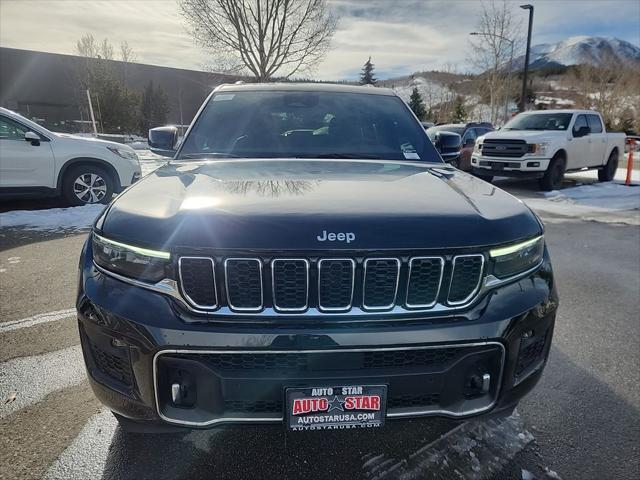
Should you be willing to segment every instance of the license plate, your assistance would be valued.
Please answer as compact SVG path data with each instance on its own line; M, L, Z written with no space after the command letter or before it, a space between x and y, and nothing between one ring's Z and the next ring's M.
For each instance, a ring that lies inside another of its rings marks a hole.
M287 388L285 392L286 398L286 413L288 429L297 430L347 429L358 428L373 428L382 426L385 420L387 385L368 386L352 385L350 386L298 388Z
M502 163L492 163L492 169L495 170L503 170L504 168L504 164Z

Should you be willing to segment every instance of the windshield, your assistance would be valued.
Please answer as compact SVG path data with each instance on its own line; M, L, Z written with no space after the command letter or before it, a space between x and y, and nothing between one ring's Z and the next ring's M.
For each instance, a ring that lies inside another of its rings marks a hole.
M572 117L572 113L524 113L516 116L503 127L503 130L567 130Z
M292 91L256 91L226 92L217 93L210 99L185 140L177 159L205 158L218 156L260 158L376 158L396 160L419 160L441 163L441 159L420 125L411 114L407 106L398 97L359 93Z
M456 133L462 136L465 131L465 127L461 126L451 125L438 125L440 126L435 126L428 128L426 132L428 136L433 143L436 133L439 132L444 131Z

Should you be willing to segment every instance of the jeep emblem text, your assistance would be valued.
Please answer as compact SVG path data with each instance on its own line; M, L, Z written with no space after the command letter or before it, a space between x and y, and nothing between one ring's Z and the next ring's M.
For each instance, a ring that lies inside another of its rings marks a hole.
M346 241L346 243L350 243L355 240L355 234L351 232L340 232L336 233L323 230L322 235L317 235L317 240L322 242L327 241Z

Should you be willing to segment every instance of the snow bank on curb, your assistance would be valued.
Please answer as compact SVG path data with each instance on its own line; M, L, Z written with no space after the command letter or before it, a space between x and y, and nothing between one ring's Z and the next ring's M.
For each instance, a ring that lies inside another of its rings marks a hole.
M596 221L606 223L621 223L633 225L640 225L640 187L629 187L616 183L610 182L578 186L544 193L542 198L531 198L522 200L536 211L544 216L548 214L553 216L566 217L590 221Z
M81 231L89 229L97 217L104 209L105 205L99 204L97 205L87 205L78 207L56 208L41 210L19 210L0 213L0 228L13 227L18 227L26 230L47 231Z

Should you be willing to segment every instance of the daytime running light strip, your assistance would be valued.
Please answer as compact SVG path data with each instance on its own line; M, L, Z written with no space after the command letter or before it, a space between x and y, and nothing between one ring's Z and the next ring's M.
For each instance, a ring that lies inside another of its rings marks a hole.
M170 252L157 251L129 245L105 238L95 233L93 234L102 242L130 250L141 255L145 256L154 257L162 259L169 260L170 258Z
M518 251L524 248L534 244L543 238L543 236L539 236L535 238L527 241L504 247L490 250L489 253L492 258L507 255Z

